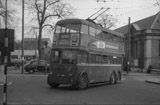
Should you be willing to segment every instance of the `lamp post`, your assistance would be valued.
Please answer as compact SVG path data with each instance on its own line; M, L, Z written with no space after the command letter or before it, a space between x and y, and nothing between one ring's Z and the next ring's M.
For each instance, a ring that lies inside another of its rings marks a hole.
M130 67L130 16L128 19L128 59L127 66L128 64L127 69L127 75L129 73Z
M24 74L24 0L22 0L22 74Z

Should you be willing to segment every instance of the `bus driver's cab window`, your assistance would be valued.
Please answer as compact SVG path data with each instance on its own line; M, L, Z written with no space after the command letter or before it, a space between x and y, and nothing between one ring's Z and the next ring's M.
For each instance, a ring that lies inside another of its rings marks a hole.
M53 50L51 56L52 54L51 61L55 63L59 63L60 57L61 56L60 51L57 50Z

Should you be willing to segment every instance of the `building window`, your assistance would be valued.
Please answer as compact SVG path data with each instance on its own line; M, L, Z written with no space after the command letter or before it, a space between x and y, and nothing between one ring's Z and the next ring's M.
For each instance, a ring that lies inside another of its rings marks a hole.
M135 57L138 57L138 41L136 41L135 44Z

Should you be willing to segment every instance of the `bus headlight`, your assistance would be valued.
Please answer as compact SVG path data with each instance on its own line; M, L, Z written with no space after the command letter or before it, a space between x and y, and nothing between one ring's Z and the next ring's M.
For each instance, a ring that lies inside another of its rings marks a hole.
M49 75L53 75L53 71L51 71L50 70Z
M49 75L52 75L52 72L49 72Z
M58 37L56 35L53 40L55 43L57 41Z
M72 71L70 74L69 72L69 76L73 76L73 75Z

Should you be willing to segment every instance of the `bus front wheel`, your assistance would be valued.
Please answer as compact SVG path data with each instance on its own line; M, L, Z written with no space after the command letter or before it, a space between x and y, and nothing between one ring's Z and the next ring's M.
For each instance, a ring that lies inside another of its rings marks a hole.
M78 89L84 89L88 87L88 79L87 75L83 74L79 76L76 86Z

